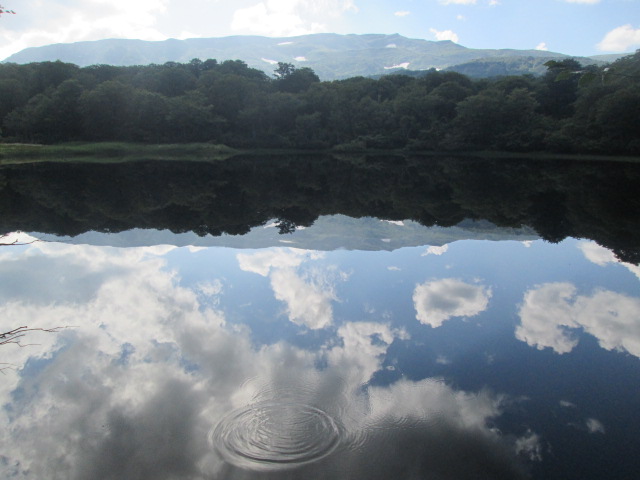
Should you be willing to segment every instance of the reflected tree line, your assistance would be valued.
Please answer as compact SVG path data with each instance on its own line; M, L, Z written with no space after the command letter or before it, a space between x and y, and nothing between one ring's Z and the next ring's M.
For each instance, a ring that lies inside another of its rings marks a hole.
M557 243L567 236L591 239L612 250L624 261L640 264L640 225L637 213L640 209L637 186L640 182L640 165L624 162L587 162L439 157L337 157L311 155L304 157L238 157L212 163L181 161L145 161L116 164L63 164L47 163L1 166L0 171L0 231L31 231L72 236L89 231L116 232L136 228L168 229L176 233L193 231L199 235L242 234L273 219L278 219L281 233L293 231L298 226L310 226L319 216L341 214L357 218L370 216L391 220L415 220L426 226L453 226L466 219L487 220L500 227L531 227L546 240Z
M489 149L520 151L590 152L624 154L640 154L639 124L640 98L640 50L605 67L584 67L572 59L549 63L545 76L515 76L476 80L454 72L429 71L420 76L390 75L375 79L360 77L322 83L313 71L281 62L272 77L239 61L193 60L187 63L124 67L97 65L83 68L62 62L0 65L0 121L3 141L55 143L69 141L126 141L156 143L216 142L236 147L290 147L312 149L339 147L346 149L377 148L406 148L416 150L456 150Z

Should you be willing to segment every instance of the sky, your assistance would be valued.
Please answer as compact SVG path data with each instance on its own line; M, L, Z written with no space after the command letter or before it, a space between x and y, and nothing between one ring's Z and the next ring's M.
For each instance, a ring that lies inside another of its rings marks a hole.
M15 12L0 15L0 60L25 48L52 44L111 38L130 38L153 40L218 37L233 35L257 35L280 37L326 32L343 34L398 33L407 37L431 40L450 40L470 48L494 48L539 49L579 56L613 53L633 52L640 47L640 0L326 0L46 0L2 0L0 6Z

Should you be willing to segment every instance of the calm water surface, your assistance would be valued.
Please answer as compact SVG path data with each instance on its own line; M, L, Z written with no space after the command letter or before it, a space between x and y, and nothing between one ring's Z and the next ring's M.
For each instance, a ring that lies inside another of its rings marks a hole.
M455 188L423 185L405 198L424 198L408 210L399 207L398 190L385 215L353 218L344 203L329 214L301 213L302 203L268 206L269 198L283 198L283 191L265 197L264 219L245 223L245 235L212 235L210 223L176 230L175 217L151 231L145 223L91 230L77 227L89 216L95 224L110 208L82 210L93 202L90 191L75 211L51 200L53 193L33 190L29 212L46 207L64 213L67 223L33 215L31 233L4 236L4 243L23 243L0 248L0 329L69 327L56 332L29 331L15 344L1 345L0 477L5 478L126 479L373 479L570 479L633 478L640 466L640 269L634 261L636 237L622 234L638 223L624 210L618 220L591 215L621 201L613 193L589 196L558 191L538 182L537 192L519 192L546 205L556 195L551 217L530 211L537 222L512 224L506 207L445 225L428 204L449 217L467 204L487 208L486 198L499 195L486 185L477 185L478 196L464 200ZM9 201L33 170L4 170L3 206L9 217L18 207ZM154 199L157 212L200 204ZM571 195L593 199L592 203L569 209ZM315 181L297 176L300 191L314 190ZM218 215L233 203L217 192ZM565 233L568 227L597 233L579 238ZM185 198L194 192L183 189L177 197ZM436 221L427 227L427 210Z

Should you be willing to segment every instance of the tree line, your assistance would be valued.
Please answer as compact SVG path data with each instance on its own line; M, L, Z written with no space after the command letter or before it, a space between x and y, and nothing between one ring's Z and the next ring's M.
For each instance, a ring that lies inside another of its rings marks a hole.
M540 151L621 154L640 154L640 50L605 67L583 67L573 59L549 62L545 76L524 75L475 80L459 73L431 70L417 77L397 74L376 79L361 77L322 82L312 70L280 62L272 77L237 60L218 61L195 59L187 63L123 67L96 65L83 68L59 61L25 64L0 64L0 140L6 142L51 143L74 141L121 141L155 143L211 142L246 148L360 149L475 150Z

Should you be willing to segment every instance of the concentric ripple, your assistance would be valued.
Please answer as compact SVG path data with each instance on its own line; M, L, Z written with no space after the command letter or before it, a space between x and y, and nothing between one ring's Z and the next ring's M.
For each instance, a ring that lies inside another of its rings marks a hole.
M254 469L274 469L289 468L319 460L332 452L340 442L342 429L338 423L322 410L309 405L297 403L260 402L232 411L210 432L210 440L213 446L224 459L237 466Z

